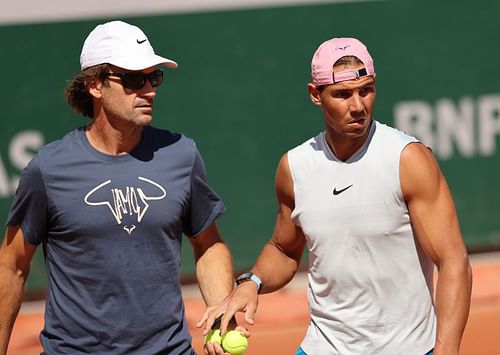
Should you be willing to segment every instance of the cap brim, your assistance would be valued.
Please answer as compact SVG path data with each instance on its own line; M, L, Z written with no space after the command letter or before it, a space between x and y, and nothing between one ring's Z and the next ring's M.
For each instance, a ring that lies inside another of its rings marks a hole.
M131 70L141 70L155 66L160 65L164 66L168 68L177 68L178 64L174 61L170 59L159 56L154 54L155 55L150 56L147 58L143 58L139 61L135 58L125 57L127 58L114 59L108 63L124 69Z
M177 68L178 64L174 61L170 59L163 57L159 56L155 54L146 62L145 61L143 65L144 67L143 68L135 69L136 70L140 70L145 69L152 66L160 65L164 66L168 68Z
M156 64L157 65L162 65L169 68L177 68L178 66L177 62L174 61L170 59L161 57L160 56L156 56L157 58L161 60L162 61Z

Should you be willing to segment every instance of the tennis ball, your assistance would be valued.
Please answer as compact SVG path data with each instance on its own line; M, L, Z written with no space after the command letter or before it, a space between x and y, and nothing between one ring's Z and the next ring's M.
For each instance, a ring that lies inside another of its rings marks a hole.
M240 332L235 330L231 330L226 333L222 338L222 346L225 351L233 355L243 355L246 350L248 346L248 339Z
M213 329L215 330L210 330L208 334L206 335L204 339L204 343L213 342L220 344L221 344L222 339L220 333L220 329Z

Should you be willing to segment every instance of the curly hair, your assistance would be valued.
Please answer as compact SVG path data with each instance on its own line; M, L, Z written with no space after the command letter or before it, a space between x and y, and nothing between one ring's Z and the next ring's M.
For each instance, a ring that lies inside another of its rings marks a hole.
M67 101L74 111L86 117L93 118L93 98L89 91L89 86L94 79L97 78L105 83L105 73L109 72L110 64L100 64L85 69L79 73L69 82L64 91L64 95Z

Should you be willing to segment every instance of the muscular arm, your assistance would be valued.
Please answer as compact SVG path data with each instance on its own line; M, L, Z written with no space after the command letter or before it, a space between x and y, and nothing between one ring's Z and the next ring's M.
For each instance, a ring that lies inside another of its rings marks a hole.
M279 207L275 228L271 239L265 246L259 256L252 270L263 282L263 288L260 292L267 293L272 292L284 286L292 279L298 268L305 245L305 239L300 229L296 227L291 218L291 213L294 207L294 200L293 183L288 165L288 160L286 154L281 160L278 166L276 176L276 191ZM220 329L223 334L226 330L230 319L239 311L245 312L245 320L250 324L254 324L254 317L258 304L257 285L253 282L244 282L234 289L228 298L212 309L207 310L196 326L200 327L204 324L204 334L208 331L212 325L215 318L223 314Z
M211 306L220 302L230 293L233 287L233 271L232 260L230 252L226 245L223 241L214 222L208 228L195 238L189 238L194 254L196 265L196 275L202 295L207 306Z
M29 271L30 263L36 249L36 247L28 243L24 240L23 233L19 227L8 227L0 249L0 353L5 355L13 326L21 305L24 287Z
M401 186L409 210L412 226L419 242L425 252L437 266L438 275L436 291L437 333L434 355L453 354L458 355L462 336L469 313L472 278L471 270L465 246L462 237L452 197L445 179L440 170L430 150L420 144L410 144L403 151L401 158L400 170Z
M271 240L266 244L252 269L253 273L260 277L264 286L260 293L266 293L275 291L286 285L293 277L298 269L305 245L305 238L300 228L295 225L291 218L291 214L295 206L294 197L293 182L289 168L287 154L280 161L277 169L275 186L278 203L278 213L274 229Z

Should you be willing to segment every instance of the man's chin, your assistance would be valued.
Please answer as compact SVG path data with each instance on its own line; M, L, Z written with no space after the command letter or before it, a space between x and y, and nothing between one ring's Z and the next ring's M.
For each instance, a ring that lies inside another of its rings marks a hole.
M136 123L140 126L149 126L152 122L153 119L152 116L148 115L141 115L136 121Z

